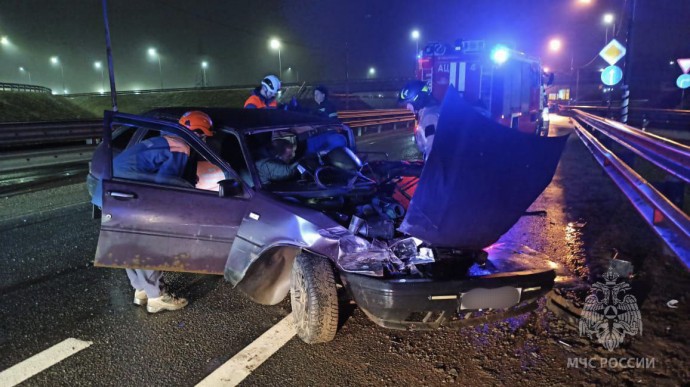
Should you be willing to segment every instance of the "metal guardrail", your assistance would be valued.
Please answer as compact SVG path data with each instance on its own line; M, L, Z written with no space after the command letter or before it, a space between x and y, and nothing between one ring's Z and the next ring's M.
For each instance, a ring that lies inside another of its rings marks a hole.
M8 152L0 154L0 174L22 170L56 166L63 165L88 162L91 158L96 145L82 145L69 147L52 149L14 152Z
M0 124L0 148L8 148L31 145L55 144L92 139L99 139L102 134L102 120L94 121L39 122L7 123ZM0 156L0 173L32 168L37 168L83 162L90 160L94 145L84 145L46 149L3 152ZM398 129L397 123L414 121L414 115L406 110L398 109L341 111L342 121L356 130L358 136L373 134L366 129L375 127L375 133L381 133L384 125L393 124L392 130Z
M324 85L328 86L331 92L349 90L353 92L364 90L397 91L411 78L386 78L384 79L374 78L372 79L352 79L348 81L342 80L328 80L316 82L303 82L303 81L287 83L282 83L282 87L298 87L304 85L309 86ZM199 91L224 90L252 89L258 86L258 83L253 84L224 86L211 86L199 87L177 88L134 90L118 91L117 95L150 94L172 92ZM107 90L104 94L99 92L69 94L60 96L70 97L93 96L100 96L109 97L109 93Z
M251 85L222 86L208 87L173 88L159 89L127 90L121 91L117 91L117 96L124 95L156 94L159 93L182 92L204 91L225 90L246 90L256 88L256 83ZM110 93L106 92L102 93L98 92L92 92L90 93L77 93L62 95L60 95L68 98L73 97L82 97L86 96L101 97L105 97L110 98ZM299 86L299 84L293 83L285 83L282 87L290 87Z
M642 157L676 176L685 180L690 169L690 147L650 134L638 129L586 113L580 110L575 110L575 125L577 133L599 164L628 198L636 209L653 229L679 258L687 270L690 270L690 217L675 205L633 169L607 148L585 127L583 123L600 132Z
M670 109L663 109L636 107L629 108L629 122L633 123L643 128L652 127L658 129L662 129L690 131L690 110ZM577 110L586 111L590 113L596 113L601 116L615 119L620 117L620 106L614 106L609 107L605 106L584 105L558 105L559 111L572 111Z
M633 107L629 109L640 112L660 113L664 114L677 114L690 116L690 110L672 109L663 109L651 108L637 107ZM609 110L614 111L622 109L620 106L612 105L610 108L606 106L588 105L559 105L560 108L565 109L593 110L598 111L605 111Z
M7 83L0 83L0 91L4 91L27 92L34 92L52 94L52 89L40 86L23 84Z
M631 151L644 158L671 174L690 184L690 147L654 134L646 132L624 124L575 109L576 116Z
M414 121L415 117L413 113L404 109L379 109L375 110L340 111L338 111L338 117L344 123L353 128L357 128L389 124L393 124L401 122L405 122Z
M87 121L39 122L5 123L0 124L0 148L5 147L56 143L72 141L78 141L96 138L100 138L102 133L102 120L97 120ZM361 128L406 122L414 120L414 115L409 111L402 109L382 109L375 110L339 111L338 116L343 122L353 128Z
M0 147L58 143L70 141L77 141L95 138L100 138L102 134L102 120L95 120L91 121L74 121L52 122L38 122L4 123L0 124Z

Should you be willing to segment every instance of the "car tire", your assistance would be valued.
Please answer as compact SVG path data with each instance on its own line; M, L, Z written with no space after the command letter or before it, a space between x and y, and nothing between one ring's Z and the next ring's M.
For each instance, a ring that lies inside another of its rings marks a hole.
M303 253L296 257L291 274L291 298L292 312L298 336L306 343L313 344L331 341L335 336L338 324L339 310L337 291L333 266L327 258Z

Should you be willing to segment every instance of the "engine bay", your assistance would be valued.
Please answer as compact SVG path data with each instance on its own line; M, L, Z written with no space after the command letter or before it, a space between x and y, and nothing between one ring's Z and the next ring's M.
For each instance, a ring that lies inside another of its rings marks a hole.
M301 176L297 181L283 182L273 185L272 192L288 202L297 203L322 212L345 228L348 232L332 230L335 234L329 236L340 240L340 255L337 263L345 271L379 277L433 278L438 279L449 278L466 273L472 265L485 263L487 255L483 250L464 250L436 247L398 231L406 213L423 168L423 161L394 161L380 160L364 163L348 148L338 147L316 157L299 161Z

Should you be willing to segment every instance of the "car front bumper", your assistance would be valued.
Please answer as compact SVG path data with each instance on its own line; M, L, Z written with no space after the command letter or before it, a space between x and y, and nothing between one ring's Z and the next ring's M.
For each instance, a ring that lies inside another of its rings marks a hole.
M466 276L462 278L446 280L414 279L385 279L356 274L341 272L341 278L346 285L357 304L372 321L385 328L423 330L480 324L528 312L536 308L536 301L552 289L556 275L554 270L530 270L474 277Z

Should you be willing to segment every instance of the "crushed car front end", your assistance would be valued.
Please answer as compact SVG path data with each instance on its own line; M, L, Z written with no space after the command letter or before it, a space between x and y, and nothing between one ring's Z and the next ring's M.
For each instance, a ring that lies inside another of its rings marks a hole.
M503 247L482 260L458 257L457 261L452 260L413 265L415 274L377 277L341 270L340 276L356 303L372 321L384 328L424 330L480 324L528 312L536 308L538 299L552 289L556 275L556 265L544 256L524 247Z

